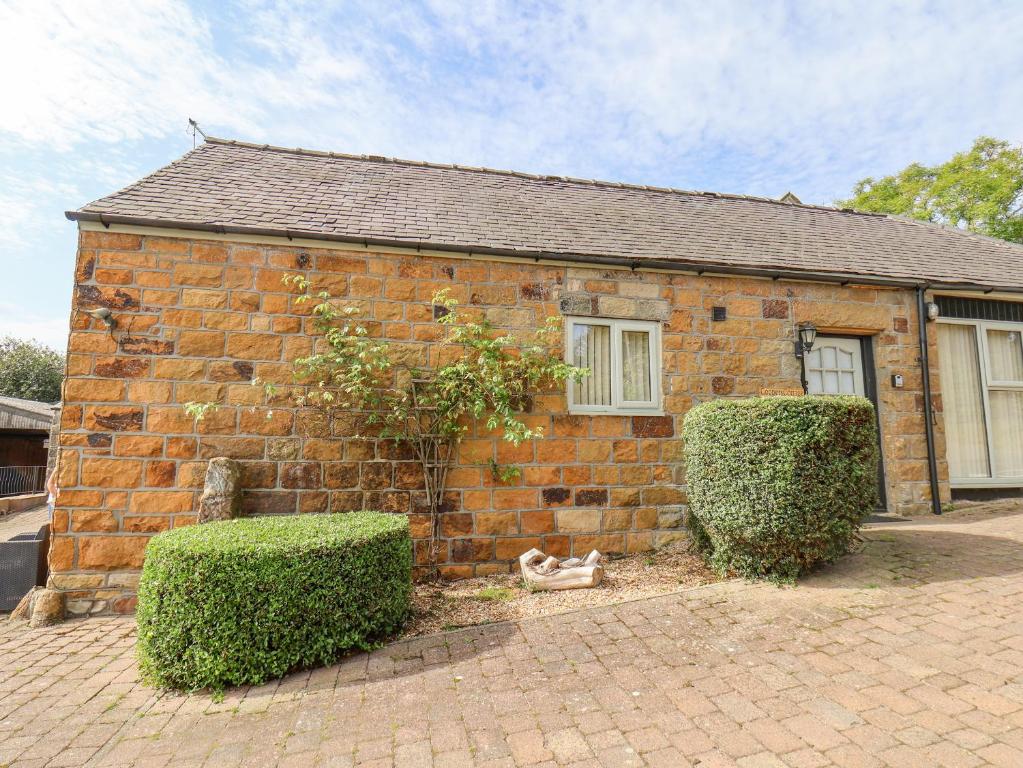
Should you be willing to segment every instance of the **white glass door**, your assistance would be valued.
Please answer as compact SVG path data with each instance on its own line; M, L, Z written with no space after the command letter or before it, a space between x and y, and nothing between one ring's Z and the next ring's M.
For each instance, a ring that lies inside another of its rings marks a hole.
M938 324L939 367L950 478L953 485L961 487L981 487L985 485L1023 486L1023 326L1018 323L949 319Z

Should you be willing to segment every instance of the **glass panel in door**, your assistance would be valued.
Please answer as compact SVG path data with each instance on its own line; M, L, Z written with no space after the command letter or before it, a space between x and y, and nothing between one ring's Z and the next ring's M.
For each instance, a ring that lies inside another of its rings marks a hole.
M992 440L994 460L994 476L1000 478L1014 478L1023 477L1023 390L991 390L989 394L992 422Z
M990 477L990 469L983 401L982 382L978 351L976 326L943 323L938 325L938 343L940 382L944 412L946 447L950 476L957 479Z
M1020 332L1012 330L989 329L986 331L989 362L990 378L992 382L1002 382L1023 383L1023 345Z
M809 394L837 394L864 395L864 388L861 346L859 339L833 338L818 336L813 349L805 358L807 384Z

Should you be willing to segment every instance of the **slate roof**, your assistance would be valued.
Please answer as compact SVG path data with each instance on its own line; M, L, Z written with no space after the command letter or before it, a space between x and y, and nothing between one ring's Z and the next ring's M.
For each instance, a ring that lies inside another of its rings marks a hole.
M687 191L363 156L288 149L211 138L180 159L124 189L67 214L68 218L233 232L246 232L490 253L654 265L660 263L784 273L824 273L919 283L1023 290L1023 246L949 228L893 217L746 196Z

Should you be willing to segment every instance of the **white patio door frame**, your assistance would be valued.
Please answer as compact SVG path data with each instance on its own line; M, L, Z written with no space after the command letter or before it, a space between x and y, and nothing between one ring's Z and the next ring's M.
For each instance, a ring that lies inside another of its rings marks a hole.
M951 475L950 466L950 486L960 488L1019 487L1023 486L1023 477L1000 478L995 476L995 467L996 463L989 392L993 390L1000 391L1023 391L1023 382L1015 383L1000 381L991 382L990 361L987 336L987 330L1012 331L1023 335L1023 324L1019 323L974 319L941 318L938 323L972 326L976 337L978 364L981 380L981 395L988 459L989 478L957 478ZM943 366L939 359L939 369Z

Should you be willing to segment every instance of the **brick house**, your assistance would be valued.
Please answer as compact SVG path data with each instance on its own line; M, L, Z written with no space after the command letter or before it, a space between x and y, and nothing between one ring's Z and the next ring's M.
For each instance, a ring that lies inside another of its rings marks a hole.
M80 231L60 439L60 489L53 526L50 585L67 593L70 613L130 611L145 544L153 533L193 522L207 459L225 454L243 461L247 512L285 514L369 507L410 515L415 536L425 535L416 467L398 456L391 443L358 437L356 418L334 439L305 436L286 408L267 418L250 379L287 379L288 361L312 348L308 311L280 281L285 273L303 272L318 286L363 308L376 333L398 343L409 358L426 364L436 355L439 332L430 298L441 287L506 330L526 332L553 313L564 316L568 355L594 372L589 382L535 400L529 422L545 429L546 438L515 448L481 432L466 439L451 474L443 526L447 576L507 571L510 560L533 545L558 556L591 549L638 552L680 535L686 500L680 420L694 403L710 398L796 391L861 393L877 403L884 466L879 479L885 508L902 514L935 511L954 494L1023 486L1023 362L1018 334L1023 327L1023 247L937 226L788 202L268 147L211 139L184 157L125 189L68 214ZM223 408L196 428L181 403L224 398L256 407ZM508 485L496 483L486 465L490 460L521 465L522 477ZM806 323L818 331L813 350L797 358L794 343ZM112 330L84 312L99 306L113 311Z

